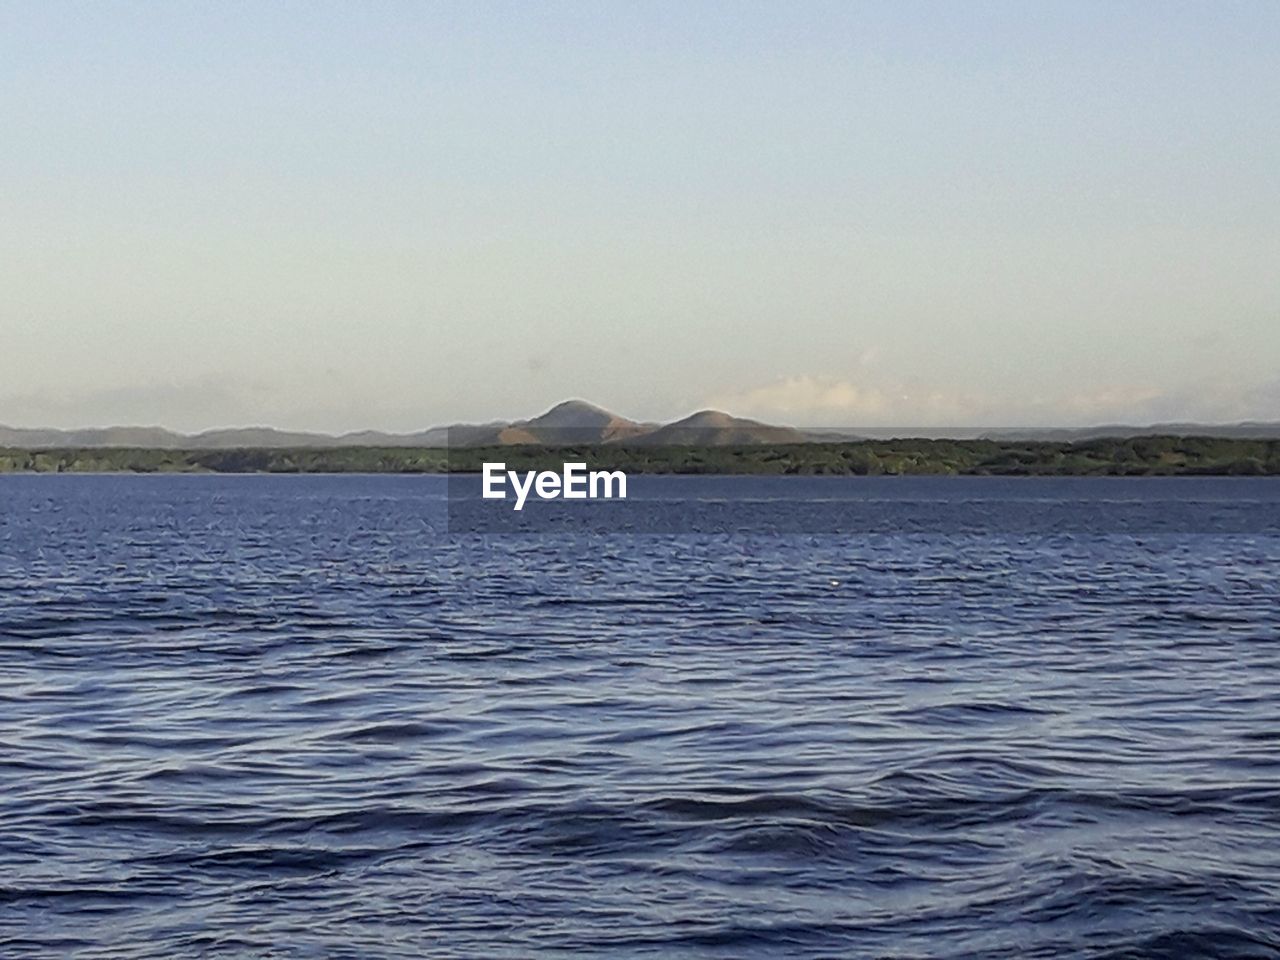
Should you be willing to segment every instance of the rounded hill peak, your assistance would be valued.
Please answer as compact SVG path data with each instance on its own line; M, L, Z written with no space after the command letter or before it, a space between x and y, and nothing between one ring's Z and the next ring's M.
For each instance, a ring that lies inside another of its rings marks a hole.
M711 409L705 409L694 413L678 422L679 425L689 427L714 427L718 428L730 426L741 421L722 411Z
M606 410L586 401L574 399L564 401L554 406L539 416L526 422L531 425L564 428L583 428L594 427L624 419Z
M546 416L557 413L579 412L584 413L588 412L613 416L613 414L596 404L577 398L561 401L550 408L541 416Z

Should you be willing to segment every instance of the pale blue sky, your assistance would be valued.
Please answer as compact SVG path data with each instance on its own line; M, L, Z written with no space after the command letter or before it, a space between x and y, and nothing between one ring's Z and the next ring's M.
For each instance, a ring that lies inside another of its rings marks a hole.
M584 397L636 417L669 418L709 405L789 423L842 425L1085 423L1112 420L1280 418L1280 3L1047 3L56 3L0 1L0 424L68 426L142 421L184 429L255 423L314 429L411 429L451 420L530 415L564 397Z

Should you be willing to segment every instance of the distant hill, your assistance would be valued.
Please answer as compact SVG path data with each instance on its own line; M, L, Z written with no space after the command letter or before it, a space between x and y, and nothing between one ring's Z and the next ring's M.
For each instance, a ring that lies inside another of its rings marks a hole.
M1230 439L1280 439L1280 422L1246 422L1222 425L1169 423L1150 426L1106 425L1083 428L955 428L899 429L877 428L801 430L759 422L708 409L668 424L637 422L581 400L567 400L531 419L442 426L401 434L362 430L339 435L283 431L268 427L225 428L188 435L158 427L123 426L67 430L0 427L0 447L25 450L58 449L131 448L163 450L294 449L328 449L354 447L491 447L524 445L717 446L854 441L860 439L921 438L1067 442L1147 436L1207 437Z
M799 431L789 427L772 426L753 420L735 417L720 411L704 410L685 418L649 431L640 436L631 438L633 444L649 446L714 446L805 443L808 437Z
M287 432L265 427L211 430L193 436L190 440L193 447L203 449L216 449L246 447L321 447L333 446L338 442L335 438L322 434L302 432Z
M499 432L497 437L499 444L568 444L624 442L652 431L656 425L638 423L581 400L570 400L558 404L543 414L530 420L515 422Z
M176 449L192 439L181 434L158 427L116 427L67 430L15 428L0 426L0 446L20 448L53 448L72 447L85 448L108 447L141 447L161 449Z
M1005 440L1035 440L1071 442L1095 439L1111 439L1144 436L1164 436L1187 437L1204 436L1226 439L1280 439L1280 422L1247 422L1213 425L1181 422L1161 423L1143 427L1122 424L1104 425L1080 428L1037 428L986 430L977 432L976 436L984 439Z

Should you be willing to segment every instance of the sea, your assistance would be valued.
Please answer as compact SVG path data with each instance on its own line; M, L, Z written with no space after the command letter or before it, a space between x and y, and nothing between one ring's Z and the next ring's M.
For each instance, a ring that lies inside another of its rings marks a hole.
M626 504L583 504L609 522L537 524L497 533L462 516L441 476L31 476L0 477L0 958L24 958L1019 958L1272 958L1280 956L1280 479L789 478L636 477Z

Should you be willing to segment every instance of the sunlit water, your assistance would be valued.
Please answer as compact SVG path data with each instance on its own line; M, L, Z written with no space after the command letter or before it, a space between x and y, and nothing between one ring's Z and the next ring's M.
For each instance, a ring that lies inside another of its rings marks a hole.
M1180 501L1233 489L1280 508L1280 481L1180 481L1160 488L1171 530L1149 535L571 536L450 537L442 529L442 480L418 477L111 477L0 477L0 957L974 957L1277 957L1280 941L1280 536L1211 536L1177 520ZM910 503L913 483L965 511L970 496L1056 496L1050 481L845 480ZM671 481L673 511L689 491L716 489L712 479ZM786 497L832 488L796 479Z

